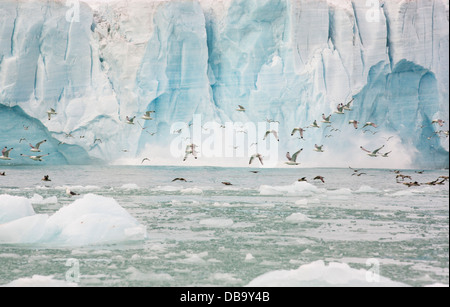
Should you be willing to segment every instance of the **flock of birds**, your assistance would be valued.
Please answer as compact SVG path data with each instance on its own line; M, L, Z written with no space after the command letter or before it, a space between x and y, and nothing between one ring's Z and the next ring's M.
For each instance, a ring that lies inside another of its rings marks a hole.
M362 133L370 132L374 134L378 133L370 130L367 128L379 128L376 123L369 121L362 123L356 119L348 120L348 124L353 126L356 129L364 129ZM369 150L360 145L360 149L366 153L370 157L376 158L377 157L382 157L387 158L393 151L380 152L387 146L383 144L380 148ZM299 135L299 139L304 140L304 136L306 129L313 128L319 128L321 127L317 120L314 120L313 123L305 127L294 127L291 133L291 137L294 136ZM333 114L343 115L347 111L351 111L354 98L345 104L339 102ZM297 165L301 164L297 161L298 155L303 151L303 147L292 155L287 151L286 156L287 160L284 164L291 165ZM323 113L321 123L326 124L325 128L331 128L331 131L340 131L339 129L332 127L331 114L327 116ZM249 165L253 163L253 162L258 160L263 166L263 155L256 153L250 157ZM273 130L269 130L265 134L263 141L272 133L279 142L278 132ZM313 150L320 153L325 151L323 144L315 144ZM444 120L439 119L431 121L431 124L437 124L442 128L445 122ZM241 105L239 105L236 111L241 112L246 112L246 108ZM443 134L448 137L449 133L448 130L446 131L439 130L436 134ZM393 138L393 135L385 139L388 141ZM325 136L325 138L333 136L329 134ZM273 120L266 120L269 122L276 122Z
M42 145L48 141L43 140L33 145L30 142L30 150L33 154L28 155L21 153L20 156L27 157L32 160L42 162L43 158L50 155L50 153L44 154L40 154ZM294 127L291 132L291 138L299 134L299 139L304 140L306 129L313 128L320 128L320 125L316 119L313 123L305 127ZM383 145L375 149L370 150L360 146L361 150L371 157L388 157L392 151L382 152L386 145ZM304 149L302 147L293 154L287 151L285 164L292 166L299 165L298 158ZM348 120L348 124L353 126L354 129L370 127L375 128L379 127L376 123L368 121L363 124L356 119ZM195 159L198 159L197 145L191 143L186 146L183 161L186 161L191 154ZM340 115L345 114L346 111L351 111L354 98L345 104L342 103L338 104L334 113ZM327 116L323 113L321 123L328 125L324 128L331 128L332 131L338 131L340 130L332 127L331 114ZM249 165L257 161L264 166L264 156L257 152L250 156ZM6 146L2 150L0 160L11 160L10 154L13 149ZM267 130L264 135L263 141L271 136L275 137L278 142L280 139L277 130ZM146 111L140 118L146 121L153 120L152 114L156 111ZM136 116L126 116L125 123L131 125L135 125ZM313 150L320 153L325 151L324 145L315 144ZM52 108L47 111L48 120L52 120L52 116L59 114ZM445 121L440 119L436 119L431 122L432 125L436 124L443 128ZM246 108L242 105L238 105L236 112L246 112ZM448 131L438 130L435 134L443 134L448 137ZM319 176L313 180L320 180L324 183L324 178ZM182 133L182 128L173 132L175 134ZM280 122L270 119L266 119L267 122ZM101 139L95 139L94 144L98 142L102 143ZM148 158L144 158L141 163L151 160ZM369 132L376 133L369 130L363 130L364 133ZM26 140L26 138L21 138L19 143ZM363 173L355 173L353 175L362 175ZM146 129L137 121L143 130ZM65 135L68 137L73 136L69 133ZM385 140L389 141L393 135ZM5 176L5 171L0 175ZM28 127L23 126L26 131ZM328 135L324 137L329 137L332 135ZM222 124L221 127L226 128ZM411 184L419 184L414 182Z

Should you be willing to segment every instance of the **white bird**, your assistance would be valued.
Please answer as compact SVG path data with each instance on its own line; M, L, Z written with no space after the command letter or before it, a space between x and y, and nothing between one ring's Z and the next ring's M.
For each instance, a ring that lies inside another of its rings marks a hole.
M313 124L310 125L311 127L316 128L320 128L320 126L318 125L316 120L314 120Z
M245 112L246 110L243 106L239 105L238 104L238 108L235 110L241 112Z
M7 147L5 146L2 151L2 156L0 156L0 160L11 160L11 157L10 159L9 154L13 148L7 149Z
M31 148L30 150L33 152L41 152L39 148L41 144L45 143L48 140L44 140L38 143L34 146L30 143L31 144L29 144Z
M346 110L352 111L350 110L352 110L351 107L352 102L353 104L354 98L352 98L351 101L350 101L345 105L344 105L343 109Z
M344 114L344 106L341 102L337 107L337 110L333 113L340 114Z
M81 195L72 191L67 187L66 190L66 194L71 197L72 196Z
M280 122L275 120L266 118L266 121L269 123L278 123L279 125Z
M195 148L198 146L194 144L189 144L191 145L187 145L185 151L185 155L183 161L184 163L188 157L188 156L192 154L196 160L197 158L198 160L197 154L199 153L195 151Z
M349 124L353 124L354 128L357 129L358 129L358 124L360 123L356 120L351 120L350 119Z
M275 137L277 140L278 142L279 140L277 131L273 130L268 130L268 132L267 130L263 139L264 140L266 140L267 136L272 133Z
M323 149L323 145L320 145L320 146L316 144L315 145L314 151L321 152L325 151Z
M303 137L304 129L300 128L301 127L297 127L293 129L291 133L291 136L295 136L293 135L298 131L300 134L301 139L303 139Z
M144 115L140 118L146 120L153 120L152 116L151 118L151 113L155 113L155 111L146 111Z
M137 117L135 116L131 118L128 116L126 116L126 123L129 124L135 125L134 124L134 119Z
M391 151L381 154L381 153L379 154L383 157L388 157L388 155L393 151Z
M51 155L49 154L44 155L32 156L21 154L21 156L29 157L32 160L41 162L42 160L43 162L42 158L46 156L47 156Z
M373 126L371 127L377 128L378 127L375 123L371 122L366 122L364 126L362 127L364 128L368 126Z
M378 152L386 146L384 144L383 146L373 151L368 150L366 149L362 146L359 147L364 151L367 152L369 156L373 157L377 157L378 156Z
M263 164L263 156L261 154L257 153L258 154L255 154L250 157L249 164L253 164L252 163L255 158L258 158L262 166Z
M436 120L432 120L432 124L437 124L441 127L444 125L445 121L441 119L434 119Z
M284 162L288 165L297 165L301 164L296 162L298 156L303 150L303 148L302 148L291 156L289 152L287 152L286 157L288 160L288 162Z
M49 120L51 120L51 116L53 115L57 115L57 113L52 107L51 109L47 111L48 119Z
M325 114L322 114L323 121L321 122L326 123L331 123L331 122L330 120L332 115L330 115L327 117L326 118Z

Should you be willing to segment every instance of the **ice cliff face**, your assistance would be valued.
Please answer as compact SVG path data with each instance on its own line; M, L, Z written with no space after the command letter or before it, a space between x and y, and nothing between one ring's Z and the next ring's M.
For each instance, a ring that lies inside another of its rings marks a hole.
M306 165L390 167L448 167L448 137L438 130L448 130L449 109L448 78L449 57L448 0L383 1L336 0L122 1L22 1L0 0L0 146L14 147L9 163L21 164L34 162L19 156L20 152L29 153L29 144L48 139L42 151L52 153L43 163L85 163L100 160L110 163L138 163L148 155L164 164L180 160L171 158L167 148L174 137L170 126L176 122L192 123L193 114L202 114L202 122L263 122L267 119L279 120L280 158L287 152L303 147L302 160ZM332 114L332 127L306 130L304 141L290 136L293 127L308 126L315 120L321 122L322 114ZM382 145L392 152L389 159L367 157L358 146L377 148ZM347 121L353 120L377 122L378 128L369 131L355 130ZM337 104L349 101L354 96L353 110L342 115L333 114ZM139 120L146 110L156 110L153 121ZM326 151L320 156L311 150L316 143L325 145ZM437 117L446 121L444 128L430 123ZM52 107L59 113L48 120L46 111ZM136 116L135 125L125 124L126 116ZM247 107L245 113L235 111L238 104Z

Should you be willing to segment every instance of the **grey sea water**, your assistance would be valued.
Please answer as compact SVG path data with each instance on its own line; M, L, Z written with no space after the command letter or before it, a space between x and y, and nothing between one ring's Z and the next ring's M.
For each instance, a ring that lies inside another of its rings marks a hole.
M120 244L57 248L36 245L0 244L0 286L39 276L64 281L73 267L68 260L77 262L79 274L78 286L245 286L264 274L279 271L287 272L318 261L343 263L356 270L369 270L374 260L381 276L409 286L448 285L449 275L449 182L442 185L411 187L396 182L396 174L390 170L372 169L360 170L366 174L354 177L352 169L310 169L298 168L266 169L196 167L112 166L66 166L62 167L4 167L7 176L0 177L0 193L41 200L33 205L35 212L52 215L61 208L90 193L113 198L130 214L147 228L148 240ZM404 170L401 174L410 175L413 181L424 183L443 175L448 176L448 170L425 171L421 174L413 170ZM313 274L304 278L315 285L322 283L321 277ZM65 193L66 185L82 195L69 198ZM264 286L277 286L276 281L265 280ZM40 181L44 175L50 175L51 182ZM313 179L316 175L324 176L325 182ZM180 181L172 182L173 178L185 178L187 182ZM296 182L306 176L307 183ZM285 282L289 283L290 275L286 275Z

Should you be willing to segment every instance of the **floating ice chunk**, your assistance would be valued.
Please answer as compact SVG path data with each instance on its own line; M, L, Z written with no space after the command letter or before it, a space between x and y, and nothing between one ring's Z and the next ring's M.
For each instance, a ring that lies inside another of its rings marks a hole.
M47 220L48 220L48 215L38 214L40 215L35 214L17 219L4 224L0 224L0 244L22 244L35 243L39 241L44 233Z
M307 205L308 204L308 200L306 199L302 199L295 201L295 205L301 205L299 206L303 205Z
M312 220L305 215L301 213L294 213L292 214L286 218L286 220L287 222L297 224L295 223L300 223L310 221Z
M77 287L76 283L60 280L54 279L54 276L48 276L34 275L30 278L20 278L2 286L3 287Z
M82 245L103 244L114 243L124 241L129 241L142 240L147 237L146 228L135 219L113 199L93 194L88 194L70 205L62 208L48 219L46 229L44 240L54 244L76 246Z
M182 189L180 192L183 194L202 194L203 192L203 190L198 188L185 188L187 189Z
M5 195L0 195L0 224L1 224L17 219L36 214L32 206L31 201L26 198L4 194Z
M381 191L379 190L366 185L361 186L358 190L357 190L353 193L380 193Z
M133 183L128 183L130 184L125 184L121 186L122 189L131 190L136 190L140 189L138 185Z
M250 261L254 260L254 256L250 253L247 253L245 257L245 261Z
M0 243L21 244L27 243L42 244L54 246L78 246L115 243L129 241L144 240L147 236L146 228L135 219L113 199L91 194L87 194L73 203L62 208L50 217L43 214L35 214L32 209L30 200L23 198L1 197L8 202L10 208L14 203L19 207L13 214L9 214L5 220L13 218L14 220L0 224Z
M30 200L32 204L54 204L58 203L58 200L56 196L54 196L47 198L44 199L44 197L38 194L34 194L34 195Z
M311 196L320 192L320 189L313 185L309 183L305 182L296 182L291 185L283 186L276 186L264 185L260 186L259 190L261 195L301 195L306 197Z
M367 276L371 273L363 269L354 269L344 263L340 263L332 262L327 265L321 260L300 266L297 270L279 270L266 273L252 280L247 286L250 287L297 287L338 286L344 286L367 287L371 286L376 287L403 287L408 285L393 281L387 278L380 276L379 281L375 282Z
M335 190L327 191L327 194L333 196L348 196L352 194L352 191L348 188L343 188Z

